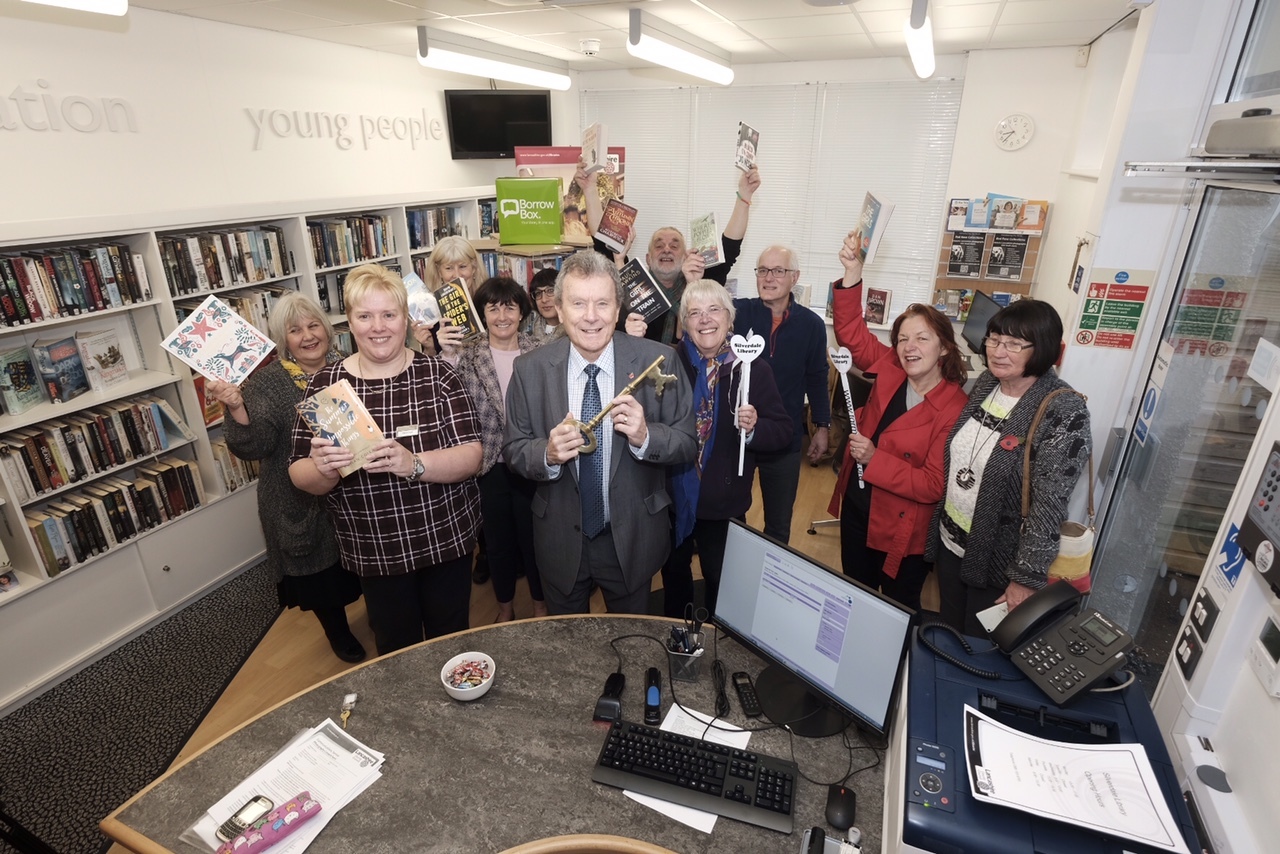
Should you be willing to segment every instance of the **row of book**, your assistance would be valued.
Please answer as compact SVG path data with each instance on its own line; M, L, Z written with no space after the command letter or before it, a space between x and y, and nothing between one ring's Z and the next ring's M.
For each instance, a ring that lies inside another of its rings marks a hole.
M441 206L432 208L408 209L406 213L411 250L431 249L441 239L450 236L467 236L465 227L462 221L462 208L455 206Z
M79 330L74 336L42 338L34 341L30 347L18 346L0 351L0 404L7 415L18 415L43 402L65 402L89 391L104 392L129 380L127 366L115 329Z
M220 297L236 314L251 324L264 334L268 333L268 324L271 311L282 296L293 291L285 287L262 287L244 289ZM198 308L198 303L175 304L175 310L179 324Z
M948 318L959 321L967 320L973 300L974 291L970 289L939 289L935 291L934 302L934 307ZM1013 301L1020 299L1021 295L1000 291L993 291L988 294L994 302L1001 307L1006 307Z
M211 442L211 448L220 477L225 488L228 492L236 490L257 480L260 472L260 461L254 460L244 460L231 453L224 439L219 439Z
M5 326L16 326L120 307L152 298L141 256L131 252L127 245L110 243L68 247L0 256L0 318Z
M29 510L24 515L42 564L50 578L146 531L205 504L205 491L198 467L193 463L173 456L150 463L135 465L135 478L108 477L51 501L40 510Z
M330 267L347 265L395 254L394 235L390 217L386 215L365 214L309 221L307 226L317 267Z
M476 282L472 284L472 288L476 287L486 279L497 275L510 275L509 271L504 271L498 252L490 250L476 251L483 269L478 273ZM431 262L429 254L414 256L412 260L414 271L419 277L425 280L427 276L427 270Z
M290 265L282 228L270 225L261 225L235 230L223 230L181 235L163 235L158 238L166 278L171 295L176 296L257 283L289 275Z
M316 276L317 291L322 308L329 314L342 314L346 311L344 287L349 270L339 270ZM397 274L401 273L401 264L396 261L382 261L382 266ZM415 269L425 269L429 256L416 256L413 261ZM343 352L353 352L347 349Z
M194 435L166 399L153 395L107 404L34 426L8 432L0 440L0 463L19 503L30 501L44 494L127 465L138 459L166 451L181 438L192 440Z
M526 256L507 253L500 253L496 259L497 269L496 275L508 276L527 289L534 275L542 269L551 269L560 270L567 253L551 253Z

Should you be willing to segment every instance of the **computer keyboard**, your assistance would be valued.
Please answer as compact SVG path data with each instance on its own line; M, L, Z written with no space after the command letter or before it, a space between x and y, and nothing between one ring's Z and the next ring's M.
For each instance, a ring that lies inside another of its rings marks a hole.
M677 803L780 832L789 834L793 828L793 798L799 770L793 762L624 721L613 722L591 776L594 781Z

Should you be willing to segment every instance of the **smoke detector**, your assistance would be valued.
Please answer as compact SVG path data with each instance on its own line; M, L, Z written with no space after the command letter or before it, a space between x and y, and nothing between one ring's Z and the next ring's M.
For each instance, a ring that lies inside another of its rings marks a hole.
M580 52L585 56L591 57L598 55L601 47L601 43L600 39L590 38L580 40Z

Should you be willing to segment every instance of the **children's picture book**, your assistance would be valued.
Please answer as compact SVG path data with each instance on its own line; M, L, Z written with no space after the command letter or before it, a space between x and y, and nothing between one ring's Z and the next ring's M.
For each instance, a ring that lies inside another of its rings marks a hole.
M858 225L861 241L860 253L864 264L871 263L874 259L876 252L894 208L894 204L868 192L865 197Z
M585 170L589 174L606 169L608 153L606 128L601 122L596 122L585 128L582 135L582 159L585 165Z
M952 232L962 231L965 227L967 215L970 203L970 199L952 198L949 203L946 230Z
M239 385L264 360L274 347L274 343L251 324L239 316L224 302L214 295L209 295L198 308L179 323L178 328L162 342L162 346L205 377Z
M411 321L415 323L423 323L432 327L442 319L441 309L435 296L430 292L425 283L417 274L412 272L405 275L403 279L408 295L408 311Z
M723 263L724 258L721 245L720 232L717 228L714 211L691 220L689 246L692 251L699 252L703 257L706 267L710 267Z
M884 325L887 321L892 291L885 289L867 287L866 292L866 304L864 315L867 323L879 324Z
M441 286L434 294L445 324L462 328L465 340L483 334L484 328L465 283L460 279L456 279Z
M317 437L329 440L341 447L350 449L355 456L352 462L339 472L344 477L364 467L372 447L384 438L384 434L348 381L344 379L314 393L296 406L300 415Z
M637 209L617 199L610 199L604 209L599 227L596 233L596 238L616 252L623 252L632 231L638 213Z
M652 324L654 320L671 309L671 303L663 288L656 283L638 259L632 259L618 272L623 285L624 303L623 317L633 312L642 315L647 324Z
M0 352L0 399L3 403L4 412L9 415L18 415L28 410L33 406L45 400L42 383L38 377L31 362L29 350L25 347L16 347Z
M740 121L738 132L738 142L734 162L736 167L745 172L750 171L756 164L756 157L758 149L759 131Z
M110 328L97 330L78 330L76 336L82 361L92 390L99 393L128 381L128 370L116 331Z
M70 336L63 338L42 338L31 344L32 360L49 399L55 403L68 401L90 390L75 338Z

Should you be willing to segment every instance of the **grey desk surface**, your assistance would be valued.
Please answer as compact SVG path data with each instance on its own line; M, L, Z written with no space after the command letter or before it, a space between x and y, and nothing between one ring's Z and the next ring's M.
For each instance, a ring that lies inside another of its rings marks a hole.
M206 809L301 730L338 714L344 693L360 694L348 730L387 757L382 778L334 817L309 852L494 852L535 839L565 834L602 833L632 837L686 853L798 852L804 829L825 823L826 784L877 761L878 754L867 748L849 752L841 736L819 739L790 738L784 730L770 729L752 735L751 749L784 757L794 754L802 773L822 785L800 779L796 795L795 832L787 836L720 817L712 834L702 834L626 798L621 790L592 782L590 775L606 730L590 718L605 677L620 664L609 639L631 634L666 637L672 622L652 618L581 616L501 624L435 640L367 664L320 685L256 719L167 774L103 821L104 832L142 851L192 850L177 838ZM486 696L466 704L449 699L440 685L438 671L451 656L469 650L487 651L497 662L496 682ZM627 681L622 710L629 721L642 718L644 673L650 665L666 669L664 649L649 639L618 640ZM863 851L879 851L883 785L881 765L850 779L857 792L857 823L864 831ZM704 657L699 682L674 682L676 698L686 707L710 712L714 706L711 647ZM743 669L756 676L763 663L723 636L717 649L728 673ZM731 724L762 726L742 716L732 686L726 686L732 700ZM671 681L664 676L663 712L671 704ZM850 743L864 744L851 727Z

